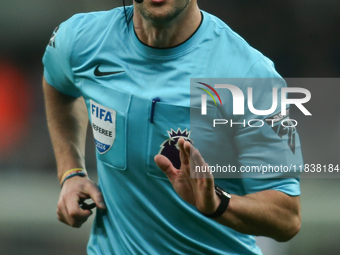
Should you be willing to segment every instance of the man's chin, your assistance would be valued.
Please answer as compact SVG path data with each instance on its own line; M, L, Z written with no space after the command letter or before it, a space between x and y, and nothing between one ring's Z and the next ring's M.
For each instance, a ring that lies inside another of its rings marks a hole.
M152 23L159 24L168 24L177 16L172 13L170 13L163 9L155 10L157 9L151 9L153 10L149 10L149 12L146 18L146 19L151 21Z
M172 1L168 0L145 0L144 4L135 6L139 9L140 14L142 15L144 19L150 21L155 25L166 25L172 23L186 8L189 5L190 1L188 0L181 2Z

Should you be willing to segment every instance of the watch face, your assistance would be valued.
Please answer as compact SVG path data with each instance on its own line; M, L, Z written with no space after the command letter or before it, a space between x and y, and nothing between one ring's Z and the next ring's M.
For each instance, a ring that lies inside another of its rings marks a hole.
M231 197L231 195L225 191L222 191L224 195L230 199Z
M221 188L217 186L215 186L215 190L217 195L220 196L224 195L225 196L229 198L230 200L231 196L228 192L227 192Z

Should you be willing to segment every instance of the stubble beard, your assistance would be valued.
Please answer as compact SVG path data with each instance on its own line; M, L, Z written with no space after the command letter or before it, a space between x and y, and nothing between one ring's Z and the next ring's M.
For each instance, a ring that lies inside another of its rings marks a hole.
M161 10L157 11L154 11L149 9L143 4L137 6L138 10L143 18L148 21L149 21L155 26L164 26L168 25L174 20L184 11L185 11L189 4L190 4L191 0L185 0L179 1L180 0L176 1L175 5L170 7L167 6ZM163 7L158 7L161 8Z

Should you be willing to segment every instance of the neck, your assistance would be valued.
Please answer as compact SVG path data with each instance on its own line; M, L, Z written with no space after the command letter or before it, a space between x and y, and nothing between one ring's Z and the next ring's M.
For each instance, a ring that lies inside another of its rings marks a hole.
M201 22L202 17L200 11L196 2L193 1L175 18L167 24L156 24L149 20L144 19L139 12L137 8L134 8L135 12L133 17L134 27L136 34L140 41L149 46L159 48L164 48L173 47L178 45L184 42L194 34Z

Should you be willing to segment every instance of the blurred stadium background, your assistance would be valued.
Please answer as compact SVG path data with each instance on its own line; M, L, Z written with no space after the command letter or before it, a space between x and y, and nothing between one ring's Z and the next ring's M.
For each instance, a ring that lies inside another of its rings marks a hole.
M86 223L81 229L72 229L58 222L55 213L59 190L54 159L45 119L41 86L42 68L41 59L53 29L60 23L76 13L110 9L122 4L120 0L75 0L71 1L61 0L16 0L10 1L0 0L0 245L0 254L8 255L73 254L84 254L92 221ZM340 2L335 0L291 0L281 1L259 0L237 0L230 1L208 0L198 0L200 8L214 14L222 19L253 46L273 60L279 73L286 77L317 77L321 78L338 77L340 72ZM302 197L302 228L299 234L289 243L279 243L266 238L258 238L265 255L273 254L284 255L300 255L339 254L340 212L339 195L340 191L339 179L301 179ZM339 163L340 125L339 111L340 107L339 101L340 87L326 88L319 85L312 94L312 102L308 105L324 117L302 120L298 130L301 137L305 163ZM92 139L88 139L87 152L87 167L92 178L96 179L94 150L92 145Z

